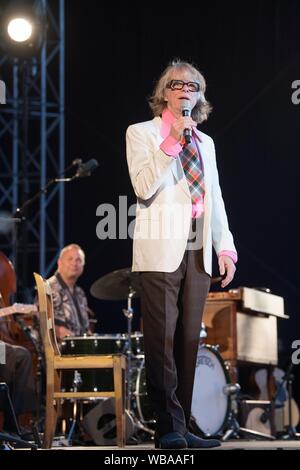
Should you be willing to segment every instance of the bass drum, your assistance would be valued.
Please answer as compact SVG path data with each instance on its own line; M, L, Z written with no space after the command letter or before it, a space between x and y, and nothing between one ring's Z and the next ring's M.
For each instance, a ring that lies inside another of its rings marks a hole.
M201 345L198 351L195 374L191 411L193 424L200 433L205 436L212 436L219 435L222 431L226 423L230 409L230 401L229 396L224 393L225 388L230 382L229 374L224 362L216 347L207 345Z

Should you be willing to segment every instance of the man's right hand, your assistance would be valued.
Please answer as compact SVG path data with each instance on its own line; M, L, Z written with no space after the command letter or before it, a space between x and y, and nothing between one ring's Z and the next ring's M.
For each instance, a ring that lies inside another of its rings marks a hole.
M184 129L192 129L192 127L196 127L197 123L190 117L186 116L184 117L182 116L174 121L173 125L171 126L170 135L174 138L179 142L181 141L183 135Z

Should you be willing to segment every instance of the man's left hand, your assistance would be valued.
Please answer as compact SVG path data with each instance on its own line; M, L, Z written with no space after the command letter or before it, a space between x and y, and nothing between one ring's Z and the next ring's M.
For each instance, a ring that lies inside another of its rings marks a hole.
M233 280L236 269L235 265L232 259L228 256L220 256L218 262L219 260L219 267L220 275L222 275L226 274L226 277L222 280L221 285L222 288L224 288Z

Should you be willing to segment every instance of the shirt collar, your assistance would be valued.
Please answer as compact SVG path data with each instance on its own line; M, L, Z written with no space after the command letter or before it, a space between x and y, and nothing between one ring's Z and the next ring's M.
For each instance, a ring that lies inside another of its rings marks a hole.
M70 290L67 284L66 284L58 270L54 274L56 278L63 289L66 289L70 291ZM76 289L76 283L74 286L74 293Z

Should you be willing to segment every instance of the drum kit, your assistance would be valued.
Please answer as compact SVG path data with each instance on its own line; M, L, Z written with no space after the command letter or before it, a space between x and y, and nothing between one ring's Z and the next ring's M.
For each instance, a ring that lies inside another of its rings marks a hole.
M132 324L134 312L132 305L132 299L140 295L141 288L138 273L133 273L129 267L108 274L95 282L91 287L91 294L96 298L103 300L127 300L127 308L123 308L123 313L127 320L127 333L97 335L78 337L66 337L63 342L61 350L64 355L84 354L88 355L103 354L115 354L120 353L125 354L127 359L126 382L126 403L127 439L141 431L151 436L154 435L154 423L153 410L146 392L146 381L144 361L143 333L139 332L132 332ZM113 377L111 369L101 370L80 370L75 374L68 371L64 372L62 383L63 390L72 391L76 389L84 390L113 390ZM106 434L110 434L112 424L107 425L105 418L103 422L106 426ZM107 411L110 407L106 405L101 408ZM108 440L102 439L105 444Z
M114 271L97 280L91 287L91 294L96 298L103 300L127 300L127 308L122 310L127 320L127 333L109 334L79 337L66 337L62 345L62 354L107 354L124 353L127 358L126 396L126 407L127 439L141 435L147 439L153 437L155 422L154 411L147 394L143 340L143 334L139 332L132 332L132 323L134 312L132 305L132 299L140 296L141 286L138 272L132 272L130 268ZM217 436L228 436L237 435L240 429L236 417L235 411L236 397L240 389L239 385L231 383L228 364L224 362L216 346L205 345L206 331L203 323L200 335L195 375L192 403L192 430L198 434L206 437ZM113 387L113 379L111 369L97 371L83 370L72 376L66 372L63 382L63 388L70 391L80 387L80 390L91 390L91 384L95 391L103 389L108 390ZM111 421L108 431L114 426ZM103 439L100 443L110 443Z

